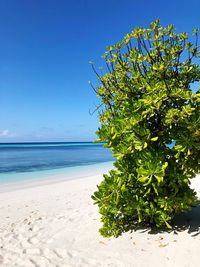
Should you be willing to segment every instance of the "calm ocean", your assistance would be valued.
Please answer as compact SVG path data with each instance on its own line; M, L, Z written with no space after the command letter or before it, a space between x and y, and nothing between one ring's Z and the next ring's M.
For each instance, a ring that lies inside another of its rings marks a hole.
M0 146L0 183L6 183L12 180L25 179L32 177L36 174L49 174L63 171L68 172L75 169L81 171L82 166L84 172L84 166L91 165L95 166L97 164L102 163L106 164L114 160L109 149L104 148L102 144L98 144L86 142L65 142L63 143L1 143Z
M80 142L72 143L66 142L64 143L20 143L4 144L0 144L0 173L32 172L35 171L55 169L62 168L79 166L88 165L105 162L114 160L109 149L104 148L102 144L97 144L85 142Z

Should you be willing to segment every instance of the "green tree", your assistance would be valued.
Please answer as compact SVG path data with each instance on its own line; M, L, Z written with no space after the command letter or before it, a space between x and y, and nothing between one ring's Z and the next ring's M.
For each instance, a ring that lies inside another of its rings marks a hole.
M188 210L198 203L195 191L190 188L190 179L195 177L200 170L200 87L195 91L192 84L200 81L200 69L198 62L200 55L198 47L198 29L193 30L193 43L189 42L188 34L184 32L177 34L173 25L162 27L158 19L150 24L148 29L137 27L120 42L108 47L104 57L107 67L107 74L98 74L93 64L92 66L99 79L99 84L96 91L101 100L99 115L101 126L98 130L99 141L106 142L106 147L110 148L116 159L113 170L104 175L104 179L92 197L99 208L103 225L99 232L104 236L118 236L124 232L139 226L163 227L171 228L170 222L175 214Z

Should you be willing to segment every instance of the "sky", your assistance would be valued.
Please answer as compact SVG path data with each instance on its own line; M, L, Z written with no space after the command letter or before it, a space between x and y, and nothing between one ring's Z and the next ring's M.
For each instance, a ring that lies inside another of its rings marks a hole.
M122 39L126 33L131 31L135 26L148 27L149 23L158 18L163 26L174 24L178 32L186 31L190 33L194 27L200 27L200 19L199 15L200 5L200 0L170 0L166 1L154 0L73 0L0 0L0 142L33 142L56 141L91 141L97 138L95 133L99 126L97 113L91 114L99 100L87 81L91 81L96 85L96 78L88 61L93 60L97 68L103 66L103 61L101 57L105 51L106 46L114 44Z

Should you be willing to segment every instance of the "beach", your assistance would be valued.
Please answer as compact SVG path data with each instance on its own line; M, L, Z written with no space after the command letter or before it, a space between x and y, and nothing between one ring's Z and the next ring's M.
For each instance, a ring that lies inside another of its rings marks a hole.
M6 187L0 194L0 266L5 267L55 267L64 266L68 267L77 266L83 267L88 266L144 267L162 266L179 267L192 267L199 266L200 229L200 207L195 208L190 212L177 217L175 223L177 226L177 231L150 233L146 229L126 233L118 238L105 238L101 237L98 231L101 224L97 206L93 204L91 196L102 179L102 175L106 169L85 173L83 178L80 173L77 179L69 180L62 179L58 181L45 179L45 183L26 185L19 187ZM200 198L200 176L192 180L192 185L196 190Z

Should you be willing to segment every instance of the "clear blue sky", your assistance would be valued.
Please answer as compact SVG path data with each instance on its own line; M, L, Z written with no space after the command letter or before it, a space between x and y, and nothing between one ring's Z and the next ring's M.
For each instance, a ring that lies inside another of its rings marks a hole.
M93 59L98 67L102 65L101 56L104 52L107 45L111 45L123 38L126 33L136 26L148 26L151 21L160 18L162 25L174 23L178 32L184 31L191 32L193 27L200 27L200 18L199 14L200 0L170 0L166 1L154 0L147 1L143 0L138 1L134 0L58 0L0 0L0 142L35 141L89 141L95 139L95 132L98 127L97 114L90 115L88 110L93 110L99 101L88 84L89 79L95 82L96 78L88 62Z

